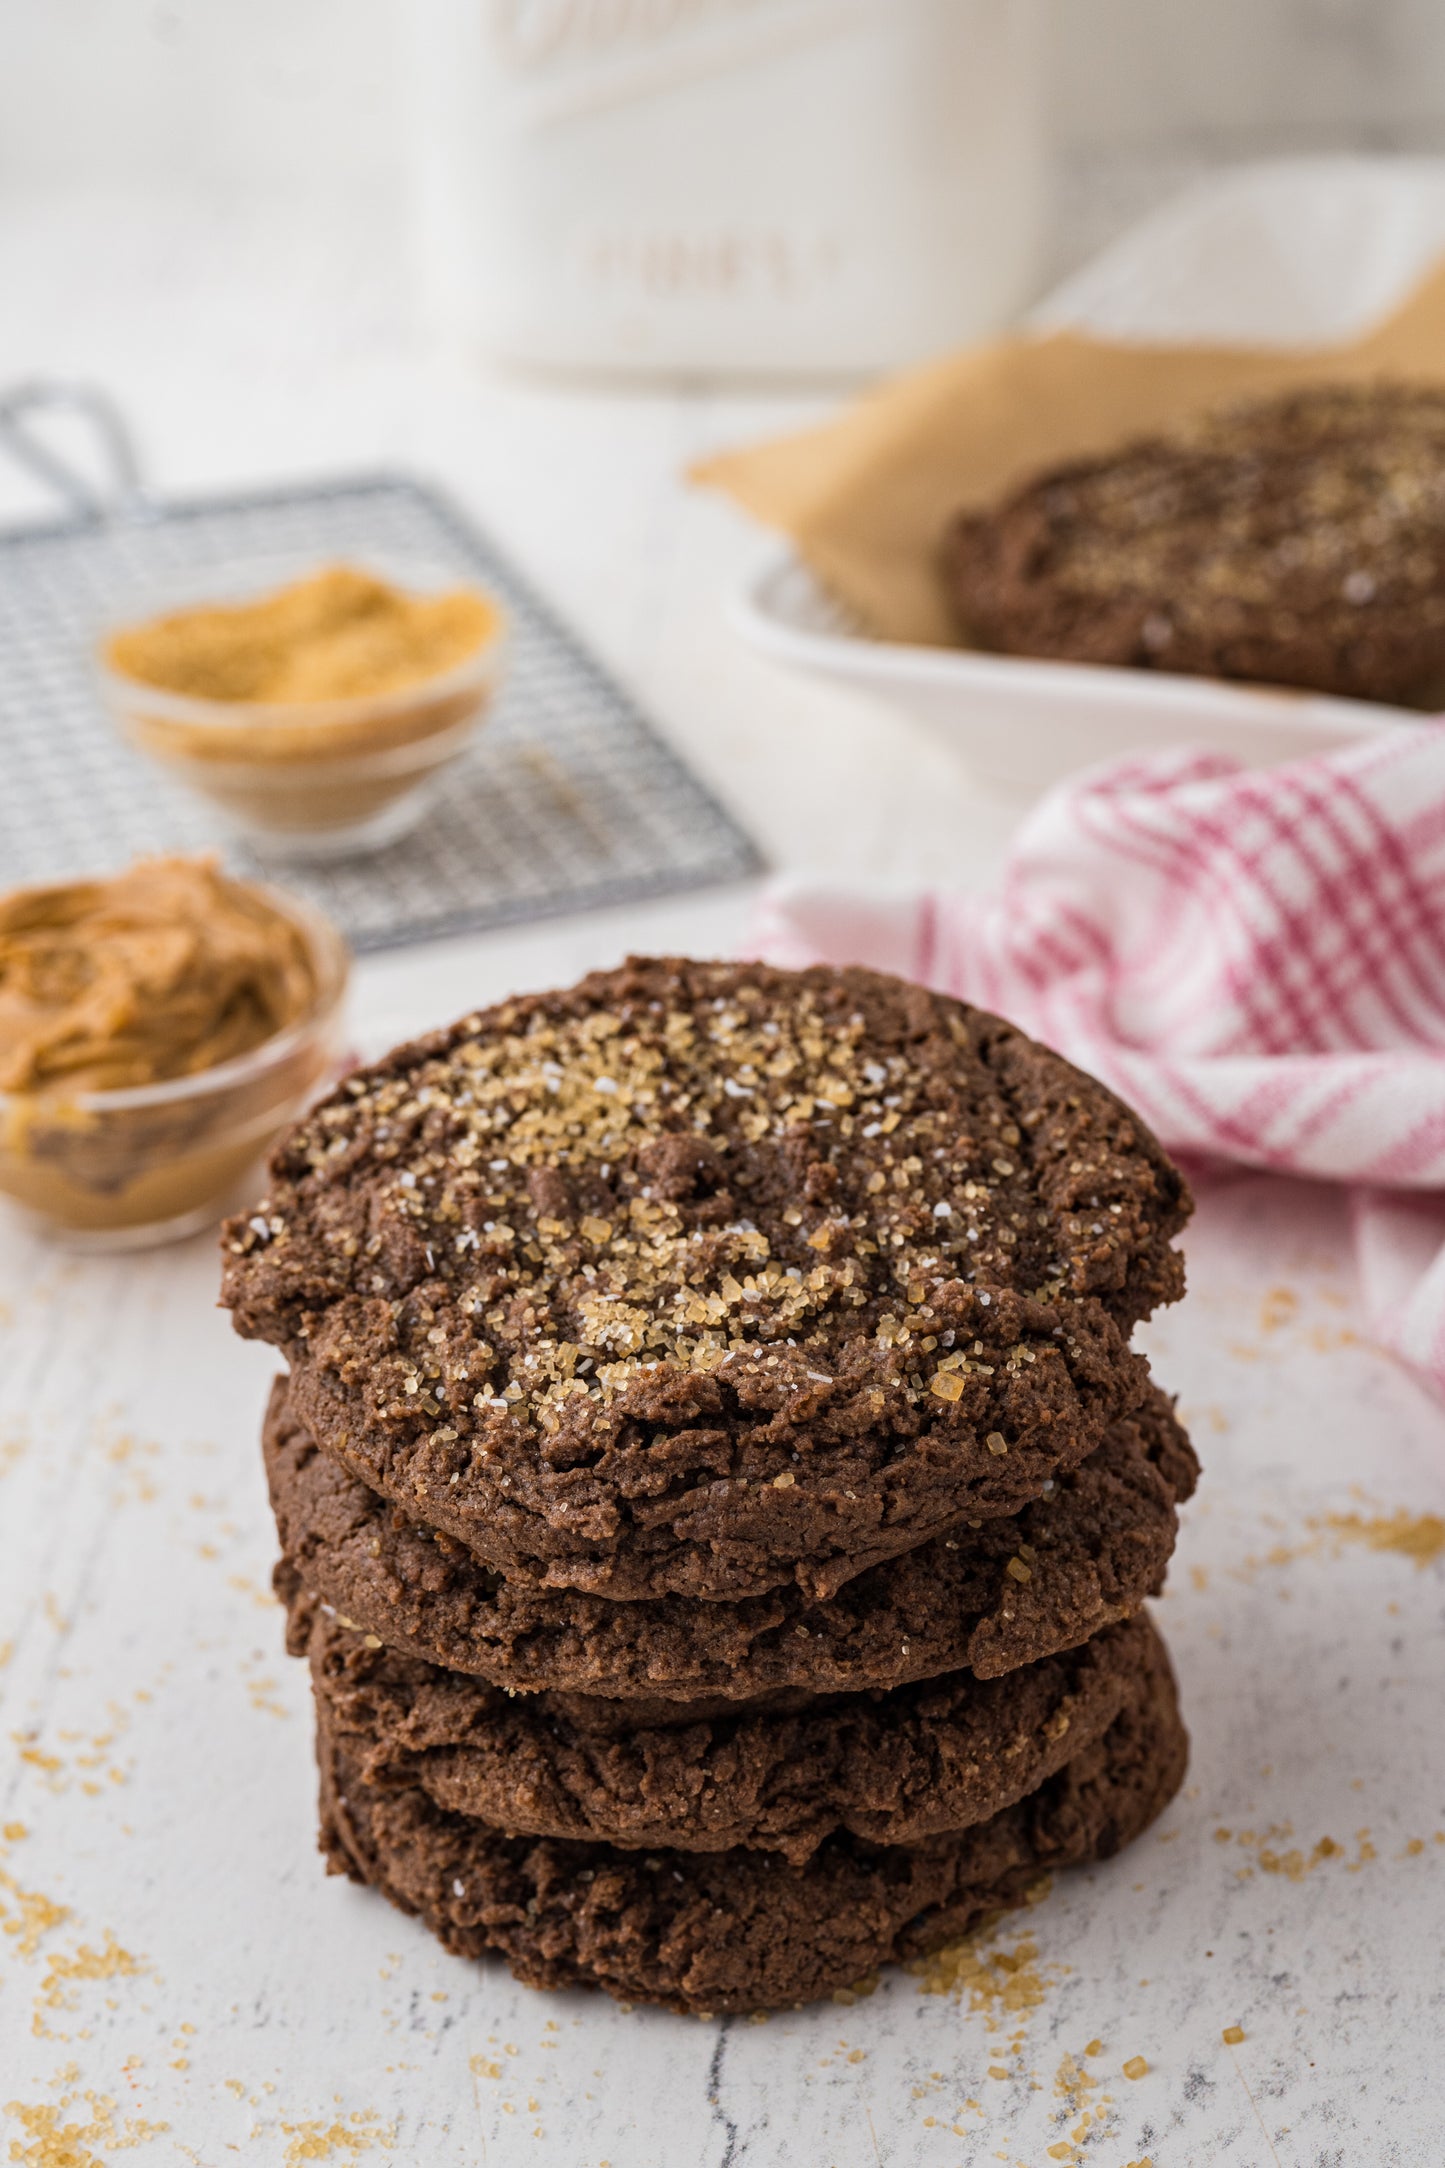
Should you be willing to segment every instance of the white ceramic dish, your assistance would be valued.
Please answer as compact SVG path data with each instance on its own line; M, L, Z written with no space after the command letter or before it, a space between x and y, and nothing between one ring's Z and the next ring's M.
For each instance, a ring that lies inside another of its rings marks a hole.
M733 621L748 643L786 666L895 705L937 734L980 776L1018 791L1037 792L1071 771L1138 749L1192 742L1262 766L1398 727L1445 727L1408 710L1235 683L885 642L864 635L791 552L773 555L733 602ZM1262 343L1298 344L1348 337L1398 301L1445 248L1445 161L1339 158L1254 166L1197 186L1115 244L1035 312L1050 329L1066 322L1139 339L1256 338ZM1252 333L1245 304L1258 296L1259 326Z
M1198 678L879 641L848 627L845 615L792 554L773 559L734 606L734 621L750 644L784 664L900 707L948 743L977 775L1016 791L1038 792L1066 773L1133 751L1188 742L1227 752L1251 765L1265 765L1374 734L1399 724L1444 728L1410 710Z

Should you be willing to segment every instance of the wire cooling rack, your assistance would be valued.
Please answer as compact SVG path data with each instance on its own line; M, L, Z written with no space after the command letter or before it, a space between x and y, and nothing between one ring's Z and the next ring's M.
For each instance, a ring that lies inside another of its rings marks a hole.
M269 873L325 911L362 950L703 887L748 875L759 863L753 844L500 552L435 492L402 475L385 474L197 501L160 501L134 488L116 517L78 499L77 516L61 524L0 530L0 881L8 886L109 869L142 854L217 847L236 871ZM482 579L508 608L512 635L506 680L490 721L446 776L436 804L411 836L365 857L314 865L262 866L196 801L124 744L101 706L92 678L90 651L97 630L156 592L214 566L263 557L344 558L417 557Z

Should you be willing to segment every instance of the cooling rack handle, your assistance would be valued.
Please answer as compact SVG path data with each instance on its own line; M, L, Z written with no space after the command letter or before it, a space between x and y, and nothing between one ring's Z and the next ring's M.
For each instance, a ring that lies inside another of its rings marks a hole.
M145 518L153 514L130 432L115 402L96 386L61 379L35 378L0 393L0 450L58 495L78 516L91 521ZM106 484L100 486L72 466L30 425L37 416L56 413L80 415L88 425L100 449Z

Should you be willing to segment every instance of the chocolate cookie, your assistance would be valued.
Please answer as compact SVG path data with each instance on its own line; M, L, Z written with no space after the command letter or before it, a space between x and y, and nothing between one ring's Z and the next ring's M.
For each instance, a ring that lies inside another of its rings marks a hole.
M976 1825L1033 1791L1109 1728L1148 1661L1153 1631L1142 1617L1106 1630L1082 1647L987 1683L961 1672L886 1693L828 1697L798 1712L747 1711L640 1724L629 1706L552 1693L521 1697L378 1647L306 1604L311 1672L336 1737L372 1788L420 1787L435 1804L508 1832L640 1848L717 1852L739 1847L776 1852L800 1866L837 1830L878 1845L915 1844Z
M1311 387L1207 416L1184 429L1043 472L989 511L961 518L946 539L946 575L962 629L974 641L1003 652L1268 682L1435 710L1445 698L1445 392L1441 388L1384 383Z
M567 991L508 1003L406 1049L349 1080L296 1129L274 1159L269 1202L228 1229L225 1292L239 1330L280 1344L292 1360L294 1405L321 1443L375 1489L506 1573L631 1601L670 1593L730 1601L794 1580L814 1596L961 1523L1013 1514L1090 1453L1146 1390L1124 1336L1137 1317L1181 1291L1181 1262L1169 1243L1188 1209L1183 1182L1138 1120L1101 1087L999 1020L899 981L864 972L640 960Z
M573 1591L546 1591L507 1581L479 1564L452 1539L413 1525L318 1449L289 1407L284 1378L273 1387L263 1435L269 1483L283 1550L276 1587L289 1604L303 1589L391 1647L514 1690L547 1689L654 1703L727 1701L887 1687L965 1667L986 1678L1058 1652L1132 1612L1160 1587L1176 1533L1175 1504L1191 1494L1198 1465L1166 1398L1155 1390L1137 1417L1117 1423L1095 1453L1020 1515L941 1539L851 1579L829 1601L811 1601L793 1584L733 1605L701 1604L675 1596L624 1605Z
M323 1846L332 1869L377 1887L404 1911L419 1914L451 1951L468 1957L500 1952L520 1980L537 1987L601 1986L616 1997L709 2014L798 2004L855 1982L883 1962L920 1955L965 1934L981 1917L1020 1902L1042 1873L1111 1855L1146 1827L1181 1783L1188 1749L1163 1646L1150 1632L1145 1667L1134 1674L1132 1695L1108 1731L1031 1794L970 1830L915 1846L876 1847L848 1834L830 1837L801 1868L767 1851L623 1851L610 1846L504 1836L483 1822L438 1806L419 1785L396 1790L367 1782L360 1743L341 1734L326 1696L317 1697Z

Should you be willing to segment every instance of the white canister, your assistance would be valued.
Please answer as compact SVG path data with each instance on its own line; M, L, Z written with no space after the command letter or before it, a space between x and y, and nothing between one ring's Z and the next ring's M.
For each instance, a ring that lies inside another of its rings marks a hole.
M835 374L898 365L1000 326L1031 296L1037 276L1045 177L1041 0L412 0L425 249L431 285L447 319L497 358L545 367L666 374Z

